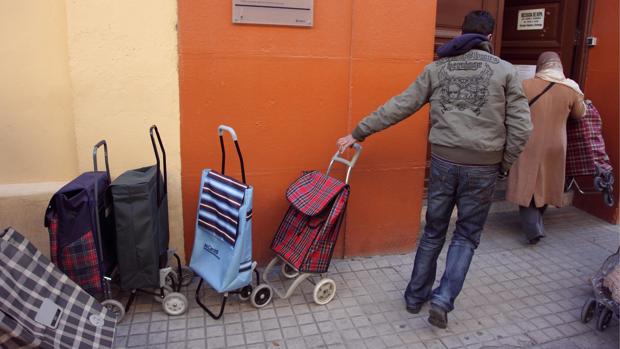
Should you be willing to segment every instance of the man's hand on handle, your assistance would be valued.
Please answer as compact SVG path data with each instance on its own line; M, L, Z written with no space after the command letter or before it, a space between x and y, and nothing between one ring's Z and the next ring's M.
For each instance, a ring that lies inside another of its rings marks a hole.
M340 153L342 153L348 148L353 146L358 141L350 134L346 136L339 139L338 139L337 143L337 147L338 147Z

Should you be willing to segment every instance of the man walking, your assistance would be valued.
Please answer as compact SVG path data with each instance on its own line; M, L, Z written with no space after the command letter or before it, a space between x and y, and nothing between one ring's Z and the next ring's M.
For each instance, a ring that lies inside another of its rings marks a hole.
M351 134L339 139L336 144L342 151L369 136L403 120L413 114L425 104L430 102L430 131L431 161L426 223L417 251L411 278L404 295L408 312L418 313L425 302L430 300L429 323L440 328L447 327L447 313L453 310L455 300L461 290L490 208L497 177L505 175L522 150L532 129L528 105L515 69L511 64L493 55L489 41L495 24L493 17L487 11L473 11L464 18L461 35L438 49L440 59L426 66L415 82L399 95L394 97L360 122ZM438 287L432 290L436 275L437 260L445 241L451 214L456 205L458 212L456 227L448 251L445 271Z

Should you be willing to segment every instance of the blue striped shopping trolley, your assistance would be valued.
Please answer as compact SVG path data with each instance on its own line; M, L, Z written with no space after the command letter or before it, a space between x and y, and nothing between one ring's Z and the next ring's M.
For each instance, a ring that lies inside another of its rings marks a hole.
M268 304L272 296L271 286L260 283L260 277L256 267L257 263L252 259L252 209L253 187L247 184L242 156L235 131L231 127L220 125L218 131L222 153L222 162L221 173L207 168L202 171L195 229L195 238L189 267L202 278L196 290L196 301L213 319L219 319L222 315L229 294L238 294L241 300L249 300L253 306L260 308ZM225 150L223 136L224 131L229 132L235 144L241 165L242 182L225 175ZM204 280L217 292L224 294L218 315L214 314L202 303L200 292ZM252 273L256 273L257 287L252 286Z

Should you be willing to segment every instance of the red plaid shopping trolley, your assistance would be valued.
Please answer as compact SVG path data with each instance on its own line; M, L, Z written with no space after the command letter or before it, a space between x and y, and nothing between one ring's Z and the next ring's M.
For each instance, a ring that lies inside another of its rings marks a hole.
M602 193L605 203L609 206L613 206L614 202L612 193L613 189L614 178L610 161L605 149L605 145L602 133L602 121L599 112L589 100L586 103L586 113L584 117L580 119L569 119L567 126L566 180L567 186L566 191L570 191L573 187L582 194L595 194ZM581 176L593 176L594 180L594 192L587 189L582 190L576 179Z
M312 276L320 275L321 279L315 283L313 296L315 303L322 305L331 301L335 295L336 285L332 279L324 277L329 267L341 224L343 220L350 191L348 181L350 173L361 152L360 144L355 144L355 153L350 161L340 157L338 152L333 156L326 174L316 171L306 172L288 188L286 195L290 205L285 216L276 233L271 246L276 255L264 270L264 283L271 284L267 276L278 261L282 261L281 268L282 275L286 278L294 280L284 294L272 285L275 293L281 298L288 298L297 287L306 279ZM344 182L329 176L329 173L334 162L339 162L347 166L347 174Z

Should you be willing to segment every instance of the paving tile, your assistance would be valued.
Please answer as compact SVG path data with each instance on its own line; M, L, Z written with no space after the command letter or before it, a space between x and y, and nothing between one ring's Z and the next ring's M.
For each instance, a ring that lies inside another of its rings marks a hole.
M279 340L283 339L282 331L279 329L274 329L272 330L267 330L262 332L264 337L265 341L270 342L270 341Z
M185 349L187 343L183 342L177 342L173 343L170 343L166 344L165 348L168 349Z
M225 331L224 326L220 325L218 326L210 326L206 327L206 337L208 338L217 337L221 337L225 335Z
M282 332L285 339L287 339L299 337L301 336L301 333L298 327L294 326L296 327L290 327L282 328Z
M258 331L260 332L254 332L246 333L245 336L246 343L249 345L252 344L257 344L255 343L263 342L265 339L263 332Z
M263 330L269 330L273 329L280 328L280 324L277 318L272 318L265 320L261 320L261 326Z
M114 341L114 346L119 348L127 346L126 345L127 341L127 337L125 336L115 336Z
M227 336L232 335L239 334L243 333L243 324L241 323L232 323L230 324L226 324L224 327L226 335Z
M168 331L167 341L170 343L171 342L176 342L185 341L187 338L186 334L186 330L177 330L173 331Z
M167 337L167 332L163 331L165 332L152 333L148 335L148 343L149 345L156 344L161 344L166 343Z
M192 329L188 329L187 332L187 339L190 340L201 339L205 338L205 329L203 328L194 328Z
M245 343L244 337L243 334L236 334L234 335L227 335L226 338L226 346L229 347L244 345Z
M207 344L205 340L204 339L202 340L195 340L187 342L187 349L203 349L207 348Z
M253 332L260 331L261 329L261 322L259 321L244 321L243 324L243 332Z
M428 341L424 342L424 346L425 345L427 349L446 349L446 346L439 340L431 340L433 341Z
M200 316L202 317L197 317L189 318L187 323L187 327L190 328L204 327L205 325L205 321L204 317Z
M128 347L132 347L143 346L147 344L147 335L145 334L141 334L137 335L131 335L128 337L127 344Z
M301 325L300 324L300 329L301 333L304 337L314 335L319 334L319 330L316 324L312 323L311 324Z
M168 329L171 330L175 330L187 328L187 320L185 319L176 319L174 320L170 320L168 323Z
M226 346L226 342L225 337L214 337L212 338L207 338L206 343L207 341L207 348L210 349L214 349L225 348Z

